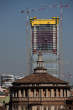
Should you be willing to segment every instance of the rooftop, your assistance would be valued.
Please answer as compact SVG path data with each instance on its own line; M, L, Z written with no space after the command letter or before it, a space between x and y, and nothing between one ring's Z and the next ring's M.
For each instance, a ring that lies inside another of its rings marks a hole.
M68 83L64 81L59 79L60 78L57 78L47 73L47 69L44 68L44 64L42 59L42 55L40 52L38 56L37 67L34 69L34 73L31 74L21 79L15 81L13 84L52 84L50 83L55 84L66 84Z
M57 83L62 84L67 84L67 82L61 80L53 76L48 74L49 73L35 73L37 74L34 73L32 74L30 74L30 75L18 80L15 81L17 82L13 82L17 84L17 83L24 84L22 83L26 84L30 84L30 83L34 84L37 83L35 84L43 83L47 83L45 84L50 83L55 83L59 84Z

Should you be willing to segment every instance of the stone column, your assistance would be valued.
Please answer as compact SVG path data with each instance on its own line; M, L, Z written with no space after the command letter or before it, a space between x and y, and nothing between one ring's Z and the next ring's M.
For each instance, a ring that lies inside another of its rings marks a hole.
M9 106L6 106L6 110L9 110Z
M23 91L23 97L25 97L25 88Z
M14 97L14 92L12 92L12 97Z
M26 107L24 105L23 108L24 106L23 110L26 110Z
M46 89L46 97L48 97L48 89Z
M64 97L66 97L66 89L64 89Z
M17 91L15 91L15 97L17 97Z
M14 98L15 96L15 90L14 92Z
M44 106L40 106L40 110L44 110Z
M57 104L56 110L59 110L59 106Z
M39 110L42 110L42 106L39 106Z
M59 97L59 92L57 88L56 91L56 97Z
M39 89L39 98L41 95L41 89Z
M34 89L34 97L36 97L36 89Z
M67 97L70 97L70 90L67 90Z
M41 97L43 97L43 89L41 89Z
M51 110L55 110L55 106L51 106Z
M18 110L22 110L21 107L21 105L18 105Z
M25 105L22 104L21 106L21 110L26 110L27 109ZM18 109L17 108L17 110L18 110Z
M15 109L13 103L12 106L12 110L14 110ZM10 108L10 107L9 106L9 108Z
M36 109L34 108L36 107L32 106L32 110Z
M63 89L60 89L60 96L63 97Z
M34 106L34 110L37 110L37 106Z
M46 106L46 110L48 110L48 106Z
M51 89L51 97L54 97L54 89Z
M21 90L19 90L18 93L18 97L22 97Z

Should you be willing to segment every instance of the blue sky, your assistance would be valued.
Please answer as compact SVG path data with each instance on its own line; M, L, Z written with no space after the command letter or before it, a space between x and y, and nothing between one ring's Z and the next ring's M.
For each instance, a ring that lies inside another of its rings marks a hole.
M49 4L53 4L57 3L58 4L62 1L64 4L69 3L70 0L4 0L0 0L0 72L25 72L25 39L25 14L21 14L20 11L27 8L31 9L32 8L37 9L45 5ZM64 52L65 68L65 72L69 72L73 74L73 11L73 1L71 0L70 7L63 10L63 46ZM39 18L49 18L53 16L60 16L60 9L58 8L47 8L46 10L39 12L39 11L35 13L32 14L31 17L33 16L37 16Z

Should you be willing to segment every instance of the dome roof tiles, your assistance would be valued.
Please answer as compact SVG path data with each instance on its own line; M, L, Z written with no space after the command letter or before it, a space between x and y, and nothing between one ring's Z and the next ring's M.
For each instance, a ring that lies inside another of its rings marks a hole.
M50 83L55 83L66 84L68 83L64 81L59 79L60 78L57 78L47 73L34 73L32 74L31 74L21 79L15 81L14 84L34 84L47 83L45 84Z

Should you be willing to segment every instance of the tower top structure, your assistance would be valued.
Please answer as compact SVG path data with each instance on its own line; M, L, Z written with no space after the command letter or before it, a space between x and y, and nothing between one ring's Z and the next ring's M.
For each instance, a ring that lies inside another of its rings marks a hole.
M34 18L30 18L30 22L31 26L35 26L36 24L36 26L44 24L59 24L59 17L53 17L50 19L37 19L37 17L32 17Z

